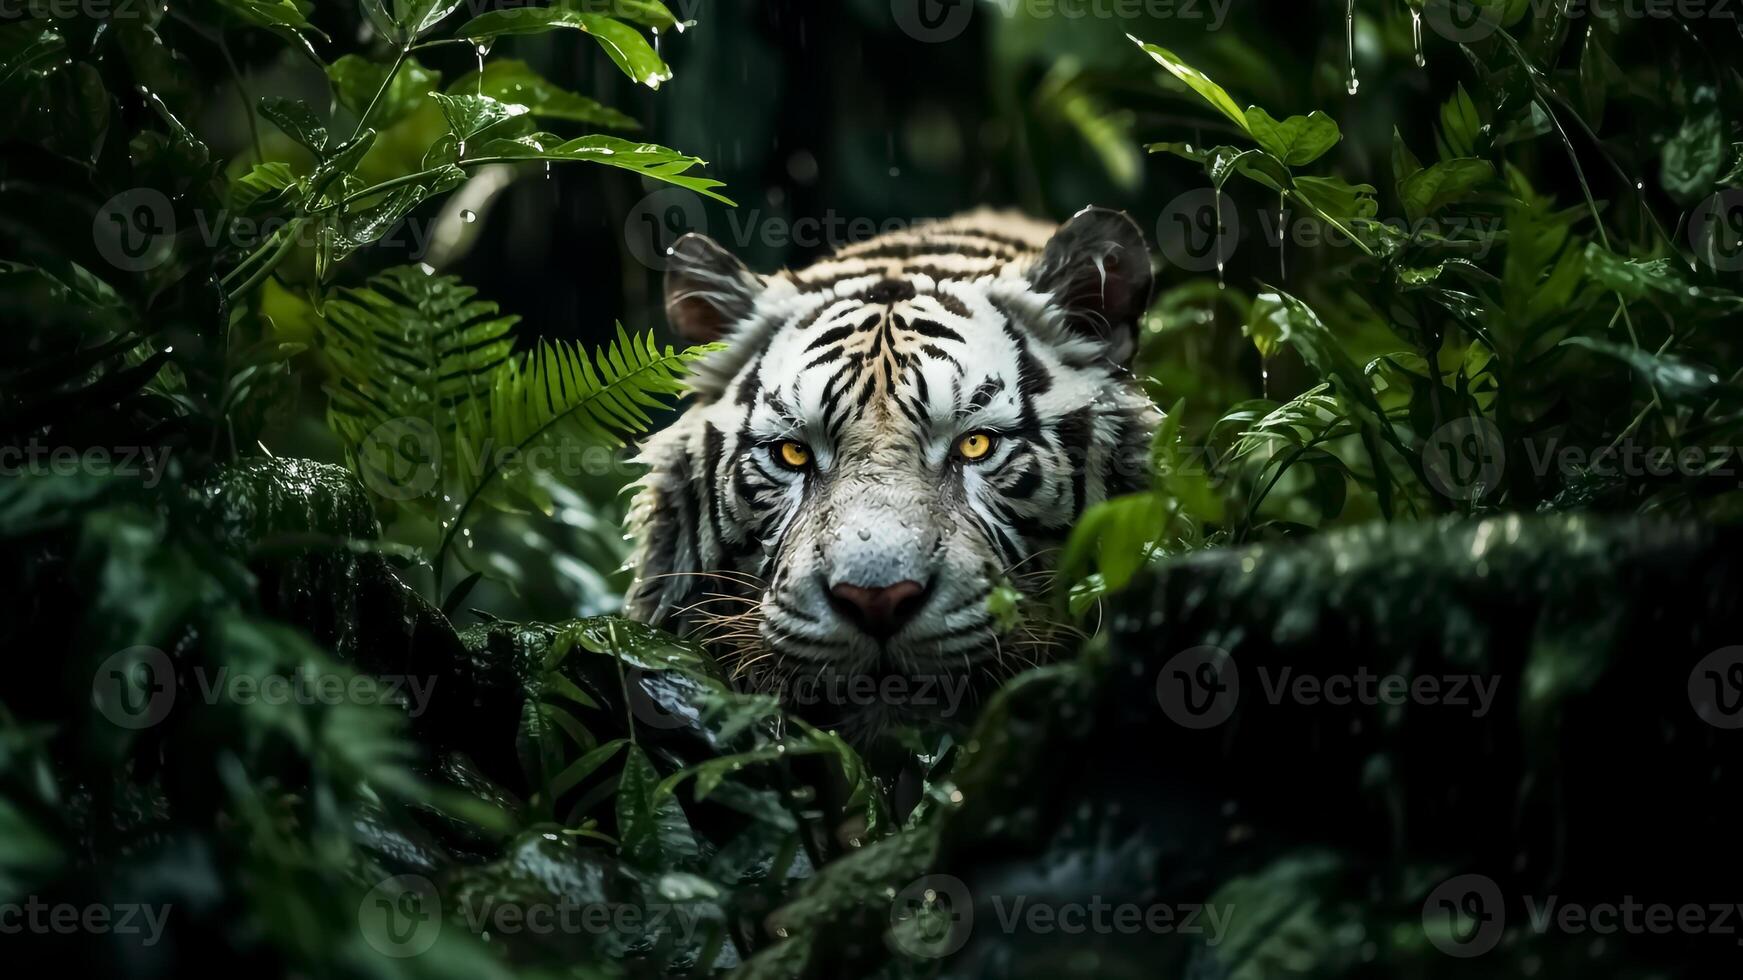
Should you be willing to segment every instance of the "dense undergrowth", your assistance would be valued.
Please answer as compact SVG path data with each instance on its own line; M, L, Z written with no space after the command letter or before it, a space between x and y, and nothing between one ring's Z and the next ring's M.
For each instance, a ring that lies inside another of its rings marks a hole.
M681 26L658 0L567 0L548 8L477 13L449 0L369 0L339 13L290 0L204 0L113 19L27 17L0 26L4 347L0 446L13 454L0 499L11 668L0 701L0 895L169 907L163 942L49 935L69 960L138 976L179 973L201 962L326 976L604 975L807 970L807 927L889 900L884 883L927 870L933 825L1011 753L1014 705L1063 676L1044 667L1007 684L974 732L917 732L869 757L739 685L691 643L609 615L526 625L500 620L472 599L483 582L526 587L527 563L485 524L534 512L568 515L544 549L568 555L592 590L570 613L605 610L623 585L614 486L578 488L552 476L551 453L620 445L655 425L697 355L622 326L601 349L545 339L448 274L369 262L370 247L484 168L598 164L724 200L697 158L634 138L631 116L555 85L514 55L515 38L546 34L598 49L626 77L655 88L670 75L652 40ZM1570 4L1489 3L1454 41L1430 31L1426 56L1459 63L1455 86L1427 93L1416 84L1420 4L1360 4L1382 66L1358 87L1410 92L1387 146L1350 149L1336 112L1250 105L1235 78L1259 78L1237 36L1207 47L1201 73L1137 21L1098 38L1095 59L1062 55L1036 89L1036 118L1078 134L1116 182L1132 181L1139 139L1186 192L1141 222L1161 235L1162 273L1136 368L1170 415L1155 443L1155 489L1093 508L1062 552L1053 600L1092 635L1104 602L1177 553L1302 536L1338 525L1533 511L1618 512L1725 522L1738 512L1739 344L1743 138L1736 23L1578 14ZM319 384L339 453L328 464L274 456L265 434L304 384ZM303 100L250 91L230 52L239 46L318 69L327 94ZM543 934L502 927L502 909L614 909L609 925ZM204 140L196 120L240 98L249 136L227 157ZM1328 24L1320 75L1358 97L1340 26ZM931 969L910 935L923 921L894 921L887 970ZM1005 58L1044 44L1017 22L1002 26ZM430 65L455 49L478 65L449 79Z

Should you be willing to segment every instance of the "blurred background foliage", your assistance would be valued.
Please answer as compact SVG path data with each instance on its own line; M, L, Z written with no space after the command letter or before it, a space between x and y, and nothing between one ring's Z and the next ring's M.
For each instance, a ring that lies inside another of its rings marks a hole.
M138 1L92 16L25 4L0 27L0 307L4 449L149 450L148 480L38 461L7 475L0 501L14 660L0 703L0 892L171 906L165 943L45 937L66 961L137 976L180 974L196 964L354 976L665 973L929 970L842 922L888 903L885 890L934 866L939 820L1001 770L1036 765L1063 719L1000 734L1044 690L1056 709L1106 660L1021 678L996 700L980 733L914 736L893 769L736 688L701 649L617 619L628 440L662 423L690 358L664 331L660 292L662 248L682 231L706 230L760 271L797 264L878 230L988 204L1061 219L1090 203L1128 210L1158 245L1158 292L1135 370L1170 416L1156 442L1157 487L1089 513L1060 560L1059 604L1093 631L1101 600L1181 552L1297 537L1344 525L1529 511L1621 512L1726 523L1737 510L1738 397L1743 166L1737 21L1725 16L1636 16L1553 2L1096 5L843 3L568 0L530 11L422 0L311 4L289 0ZM450 916L498 901L683 909L685 921L546 943L450 927L417 957L366 915L434 895ZM219 669L247 676L438 676L443 696L425 712L314 702L270 705L194 694ZM561 474L511 458L471 465L489 446L602 448ZM1601 452L1697 449L1694 463L1674 467L1600 465ZM999 837L979 795L947 830L953 841ZM1302 969L1339 972L1336 948Z

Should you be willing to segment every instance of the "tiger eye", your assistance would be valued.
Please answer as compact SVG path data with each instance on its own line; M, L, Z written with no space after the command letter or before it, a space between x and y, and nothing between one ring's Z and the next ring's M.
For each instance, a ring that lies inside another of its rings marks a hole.
M981 459L991 451L993 444L993 439L990 434L983 432L973 432L961 438L957 445L958 452L964 459L972 461Z
M808 448L801 443L794 441L785 441L780 444L779 453L781 460L787 465L794 468L802 468L810 464L811 456Z

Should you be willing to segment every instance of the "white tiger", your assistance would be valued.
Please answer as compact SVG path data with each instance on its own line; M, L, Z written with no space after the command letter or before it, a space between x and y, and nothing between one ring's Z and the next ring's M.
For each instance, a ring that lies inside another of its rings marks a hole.
M856 243L805 269L757 276L710 239L692 233L675 242L666 279L666 310L677 332L691 341L722 339L728 346L698 364L693 405L645 445L641 460L650 467L631 507L635 574L628 610L639 619L683 629L712 625L742 669L785 691L831 689L794 680L903 679L909 692L938 677L994 676L1029 658L988 609L987 596L1001 580L1039 588L1049 556L1087 505L1142 485L1148 441L1159 416L1127 369L1153 282L1147 249L1138 225L1121 212L1089 207L1058 227L1010 213L975 212ZM875 702L877 719L938 712Z

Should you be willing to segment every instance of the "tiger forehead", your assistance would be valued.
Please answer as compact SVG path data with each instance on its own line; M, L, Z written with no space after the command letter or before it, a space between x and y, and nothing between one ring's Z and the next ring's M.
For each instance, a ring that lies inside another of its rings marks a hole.
M741 377L740 402L758 409L752 413L765 425L801 429L836 442L885 426L923 437L960 417L988 408L988 393L1002 389L1018 368L1008 319L992 305L976 303L978 317L955 298L922 292L901 281L879 281L811 316L800 317L777 334L762 358Z

